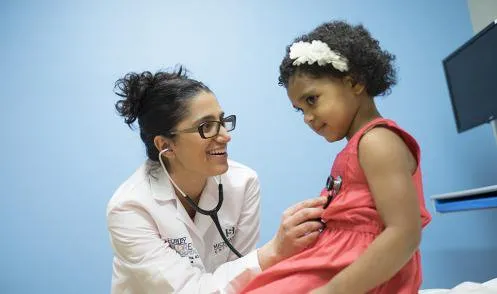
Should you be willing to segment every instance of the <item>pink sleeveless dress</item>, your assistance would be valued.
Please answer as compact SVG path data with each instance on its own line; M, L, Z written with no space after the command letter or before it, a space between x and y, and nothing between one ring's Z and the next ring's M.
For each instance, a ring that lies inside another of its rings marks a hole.
M419 200L423 228L430 222L431 217L425 206L420 165L420 149L415 139L399 127L391 120L379 118L370 122L359 130L350 140L343 150L336 157L331 172L332 177L342 176L342 185L340 190L323 213L322 218L326 223L327 227L322 233L315 245L267 269L248 284L242 293L306 293L327 283L338 273L356 260L382 231L384 226L375 205L364 174L360 166L358 156L358 144L363 134L372 128L379 126L388 128L402 138L417 160L418 166L412 177ZM421 264L419 249L399 272L388 281L372 290L368 293L403 294L412 294L417 293L422 281ZM328 196L327 190L323 189L321 196Z

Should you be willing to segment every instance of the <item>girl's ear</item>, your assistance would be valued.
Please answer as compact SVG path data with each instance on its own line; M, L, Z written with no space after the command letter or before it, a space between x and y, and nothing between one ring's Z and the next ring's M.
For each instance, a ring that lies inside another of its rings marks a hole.
M352 77L348 76L347 76L345 77L344 78L344 82L346 86L350 87L355 94L358 95L362 94L365 89L365 87L363 84L359 83L356 82Z

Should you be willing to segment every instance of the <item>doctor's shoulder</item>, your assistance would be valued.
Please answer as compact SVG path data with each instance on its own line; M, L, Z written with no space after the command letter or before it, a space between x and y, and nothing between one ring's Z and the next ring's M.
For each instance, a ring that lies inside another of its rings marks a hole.
M236 161L229 159L228 162L229 167L227 173L227 174L231 181L242 181L251 183L254 182L259 182L258 175L256 171L248 166Z
M251 168L243 164L233 160L229 159L228 162L229 167L226 174L229 180L230 185L232 188L245 190L246 193L250 193L256 191L257 195L260 188L259 178L257 172Z
M127 179L116 189L108 203L107 208L107 212L108 214L111 210L121 206L127 203L137 201L142 202L140 198L150 198L151 193L150 184L150 178L151 176L149 163L145 162Z

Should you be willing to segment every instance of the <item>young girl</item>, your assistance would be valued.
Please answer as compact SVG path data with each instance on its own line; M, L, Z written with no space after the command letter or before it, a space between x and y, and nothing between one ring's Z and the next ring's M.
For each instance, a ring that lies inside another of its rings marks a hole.
M407 294L417 293L422 279L419 246L422 228L428 224L431 218L425 207L420 166L420 149L414 138L392 121L381 117L373 101L373 97L386 94L396 81L396 74L393 66L394 56L380 48L378 43L362 25L352 26L342 21L335 21L319 26L311 32L296 39L287 49L287 53L280 66L279 84L285 87L294 108L303 113L305 123L330 143L346 139L348 143L335 159L327 187L321 193L331 201L327 206L321 218L327 226L315 245L279 263L260 274L244 289L243 293L324 293L340 294L370 293Z

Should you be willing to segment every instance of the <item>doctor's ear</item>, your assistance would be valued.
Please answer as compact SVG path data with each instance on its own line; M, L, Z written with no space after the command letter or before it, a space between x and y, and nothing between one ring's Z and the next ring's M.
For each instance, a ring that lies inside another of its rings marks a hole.
M169 157L172 155L171 140L166 138L162 136L155 136L154 139L154 144L157 150L164 155L164 156Z

